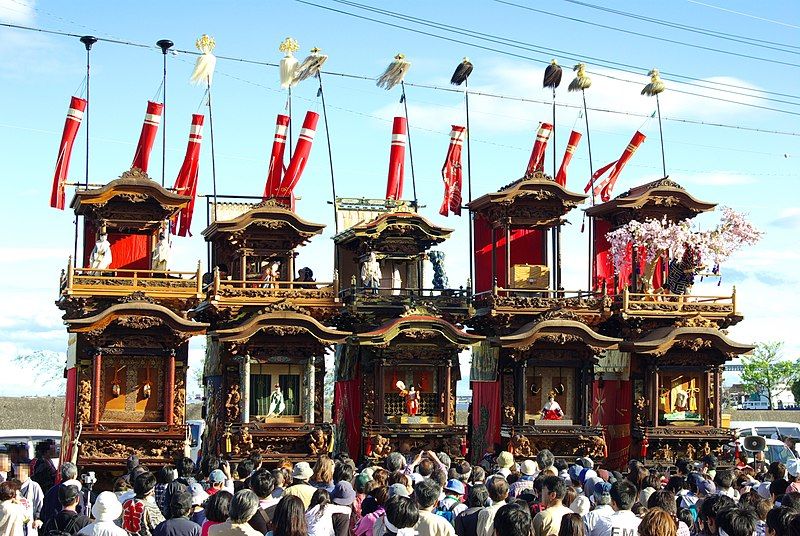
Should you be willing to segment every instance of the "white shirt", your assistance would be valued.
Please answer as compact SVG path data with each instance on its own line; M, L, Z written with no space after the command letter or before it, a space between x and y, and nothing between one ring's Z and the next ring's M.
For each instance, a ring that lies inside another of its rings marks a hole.
M601 505L586 514L582 518L586 527L586 533L590 534L593 530L600 519L604 519L609 517L614 513L613 508L609 505Z
M589 536L638 536L638 529L641 519L629 510L619 510L608 517L599 519Z

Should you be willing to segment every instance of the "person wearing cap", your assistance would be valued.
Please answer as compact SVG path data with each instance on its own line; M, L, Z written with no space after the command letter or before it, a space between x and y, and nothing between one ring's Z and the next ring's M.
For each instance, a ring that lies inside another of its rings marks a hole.
M595 508L583 516L584 525L586 526L586 533L590 534L600 519L608 518L612 515L614 511L611 506L611 499L610 492L612 484L600 480L595 482L592 488L592 499L595 505Z
M210 495L203 489L202 483L195 482L189 486L189 492L192 496L192 505L189 516L189 519L202 527L207 519L205 513L204 506Z
M152 473L146 472L137 476L133 481L135 497L126 501L122 504L123 512L123 520L122 527L133 536L150 536L157 525L165 520L155 501L155 492L156 478Z
M128 536L129 533L115 523L122 513L122 506L114 493L109 491L104 491L98 495L92 508L92 515L95 521L81 529L77 534L81 536Z
M611 506L614 511L610 516L598 520L589 536L637 536L641 518L632 512L631 508L637 500L637 491L635 485L628 480L620 479L613 484L610 490Z
M210 474L208 479L209 483L209 487L206 491L210 497L219 491L224 489L233 494L234 492L233 480L221 469L215 469Z
M45 493L43 503L41 514L41 519L44 525L62 511L63 506L60 502L59 495L60 487L66 485L71 485L76 487L79 491L78 505L76 511L80 513L86 513L85 508L83 494L79 492L82 490L82 483L77 479L78 473L78 469L76 465L70 462L63 462L59 468L61 484L54 486ZM45 536L48 533L44 532Z
M544 509L537 513L533 520L532 527L534 536L557 536L561 525L561 520L563 516L573 513L568 507L564 506L563 501L567 491L565 482L561 477L548 476L543 480L540 502Z
M193 506L193 502L192 493L184 491L176 494L172 495L170 502L170 518L158 525L153 532L153 536L200 536L201 528L198 524L192 521L188 518Z
M86 516L78 514L77 510L81 493L78 487L71 485L62 485L58 486L54 486L58 493L59 502L61 503L62 509L56 516L52 517L46 522L42 531L44 535L48 535L52 531L66 533L74 535L82 529L91 523L90 519Z
M285 490L284 495L299 497L303 502L304 508L308 510L313 495L317 488L308 484L308 480L312 477L313 471L308 462L298 462L294 467L292 472L293 484Z
M520 465L520 475L516 482L512 483L509 488L509 496L516 498L520 496L525 491L533 489L533 484L538 471L538 466L536 462L532 460L525 460Z
M351 484L347 481L342 480L336 484L331 495L331 501L336 508L332 513L332 521L334 532L337 536L347 536L355 525L353 521L353 505L356 497L356 493Z
M460 480L454 479L449 479L443 489L444 496L440 501L435 513L444 517L453 525L456 516L468 508L462 501L465 491L464 485Z
M514 457L510 452L506 451L501 451L498 455L496 459L496 464L498 468L496 473L506 478L511 474L511 469L514 464Z

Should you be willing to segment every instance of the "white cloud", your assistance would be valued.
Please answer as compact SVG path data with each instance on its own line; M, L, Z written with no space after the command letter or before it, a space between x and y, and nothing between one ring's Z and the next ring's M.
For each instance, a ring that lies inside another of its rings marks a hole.
M788 229L800 229L800 207L794 207L782 210L778 218L770 222L771 225Z
M28 24L32 22L34 18L34 0L26 0L0 0L0 21L18 24Z

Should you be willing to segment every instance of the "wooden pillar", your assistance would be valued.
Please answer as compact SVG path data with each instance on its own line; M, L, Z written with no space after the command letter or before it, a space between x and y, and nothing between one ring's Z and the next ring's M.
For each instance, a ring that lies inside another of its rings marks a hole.
M556 286L553 290L558 290L562 287L561 274L561 227L560 223L554 228L555 238L555 264L556 282Z
M632 257L631 255L632 262L631 277L630 286L631 292L635 293L639 292L639 263L637 251L637 247L634 245L632 248Z
M250 386L251 364L251 360L249 354L245 354L242 359L241 383L240 387L242 406L240 413L242 416L242 423L249 423L250 419Z
M654 364L647 368L651 371L649 375L652 383L652 393L651 415L652 425L658 427L660 406L660 372L657 365Z
M289 288L293 288L292 282L294 281L295 271L294 260L295 262L295 253L293 249L289 254L287 262L288 266L287 267L287 271L288 273L286 279L289 283Z
M512 278L511 255L510 249L511 245L511 236L510 221L506 221L505 230L505 244L506 242L505 253L506 277L505 288L513 288Z
M91 421L93 425L98 425L100 421L100 400L102 388L102 351L97 350L93 357L92 391L91 404Z
M376 397L377 398L375 406L375 425L381 425L384 423L385 395L384 391L383 372L385 364L385 360L381 359L376 361L374 369L374 378Z
M711 424L715 427L722 427L722 377L724 366L719 365L714 368L713 377L714 375L714 394L715 410L714 414L715 422Z
M516 367L516 375L515 379L516 389L516 418L517 424L522 425L526 424L527 400L527 378L526 374L527 368L527 359L523 359Z
M164 419L167 425L172 425L174 420L174 398L176 363L175 351L171 350L166 360L165 383L163 391L164 395ZM174 423L177 424L184 424L182 423Z
M491 285L493 288L496 284L497 276L496 253L496 235L495 228L493 225L491 228L491 242L492 246L491 253L491 270L492 278Z
M453 415L452 411L453 407L450 402L456 391L455 386L452 385L452 359L448 359L445 371L445 395L446 395L444 416L445 416L445 425L453 425Z

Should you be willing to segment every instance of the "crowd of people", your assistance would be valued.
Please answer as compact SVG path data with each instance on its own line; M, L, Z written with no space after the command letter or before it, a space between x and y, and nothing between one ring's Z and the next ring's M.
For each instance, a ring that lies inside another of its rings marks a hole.
M446 453L421 452L412 459L394 451L379 464L369 463L358 466L349 457L321 455L315 463L283 461L270 470L256 452L234 466L210 455L197 465L187 457L153 471L129 457L126 474L115 481L113 491L90 494L78 478L78 467L64 462L57 471L51 466L21 467L0 476L0 536L414 536L800 536L800 478L796 467L774 462L757 474L750 466L719 469L713 455L700 461L678 460L673 472L661 472L631 460L625 473L604 469L585 456L569 463L544 449L533 459L518 461L507 451L473 466L465 461L453 461Z

